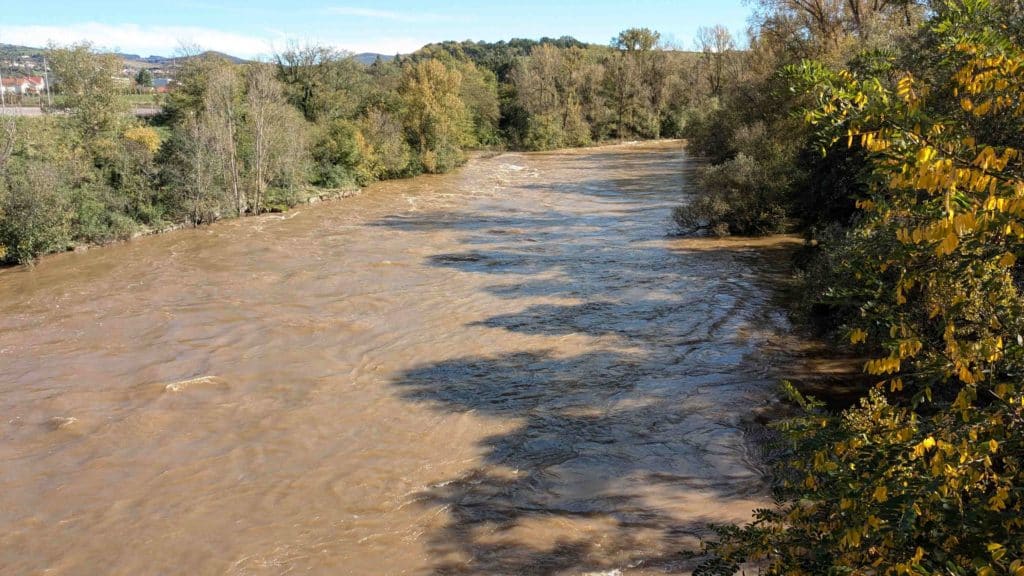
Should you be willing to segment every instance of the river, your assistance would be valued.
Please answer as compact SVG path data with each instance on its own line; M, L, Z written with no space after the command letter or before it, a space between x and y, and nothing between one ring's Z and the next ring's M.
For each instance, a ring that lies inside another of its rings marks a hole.
M684 198L694 168L677 141L541 154L509 153L475 159L456 173L380 183L354 198L46 258L37 268L0 271L0 574L500 574L663 573L692 567L678 553L693 546L710 521L743 521L768 498L751 416L770 399L780 359L769 344L789 326L773 303L768 277L786 266L777 245L673 238L670 210Z

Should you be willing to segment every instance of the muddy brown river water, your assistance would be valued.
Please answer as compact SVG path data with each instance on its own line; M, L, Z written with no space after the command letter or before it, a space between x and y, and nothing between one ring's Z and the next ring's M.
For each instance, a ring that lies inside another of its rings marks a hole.
M779 360L764 345L789 327L773 304L765 276L785 265L765 245L673 239L670 209L683 199L692 167L677 142L540 154L504 154L475 160L454 174L382 183L351 199L157 236L96 250L47 258L37 268L0 271L0 574L116 574L656 574L691 567L680 556L713 521L743 521L767 497L757 445L750 438L749 416L770 397Z

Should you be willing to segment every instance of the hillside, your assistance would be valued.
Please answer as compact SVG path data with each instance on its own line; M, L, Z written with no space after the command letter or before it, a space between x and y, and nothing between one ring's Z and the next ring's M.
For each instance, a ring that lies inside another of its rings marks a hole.
M43 59L46 49L41 47L34 47L6 44L0 44L0 73L9 74L16 74L41 72L43 67ZM149 55L144 57L138 54L122 53L114 53L123 60L125 68L136 70L144 68L168 70L175 67L180 57L170 56ZM218 56L236 64L245 63L247 60L221 52L207 51L200 55L205 56Z
M357 61L365 65L372 65L379 57L383 62L388 62L394 59L394 55L389 55L374 53L361 53L353 55L353 58Z

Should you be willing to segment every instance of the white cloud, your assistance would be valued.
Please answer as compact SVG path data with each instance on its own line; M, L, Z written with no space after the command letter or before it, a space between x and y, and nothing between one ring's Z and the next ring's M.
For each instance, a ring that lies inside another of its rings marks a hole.
M37 47L52 41L58 44L67 44L84 40L88 40L100 48L147 56L152 54L171 55L183 44L197 45L206 50L215 50L239 56L250 57L272 53L274 44L281 41L280 37L263 37L232 33L209 28L180 26L142 26L134 24L118 24L114 25L89 22L58 26L22 25L0 25L0 42Z
M299 39L281 31L268 30L265 35L248 35L201 27L179 26L142 26L134 24L107 24L87 22L57 26L19 25L0 25L0 43L40 47L52 41L61 45L86 40L105 50L114 50L146 56L151 55L172 56L182 45L197 46L204 50L213 50L244 58L266 57L285 46L289 39ZM429 41L408 37L372 37L347 40L339 39L311 39L307 41L328 45L353 52L376 52L384 54L407 53L417 50Z
M411 23L438 22L451 22L464 20L464 18L441 14L421 12L399 12L375 9L345 6L336 6L325 9L328 13L336 15Z

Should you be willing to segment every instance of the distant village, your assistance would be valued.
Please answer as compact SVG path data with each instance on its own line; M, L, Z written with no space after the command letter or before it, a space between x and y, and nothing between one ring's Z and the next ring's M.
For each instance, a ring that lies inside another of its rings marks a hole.
M0 94L14 98L42 96L50 91L59 92L59 79L52 78L41 49L27 53L30 49L18 47L0 46ZM126 93L147 94L159 94L167 92L173 85L173 65L167 65L171 60L153 57L145 59L132 55L125 55L122 73L116 80L124 87Z

